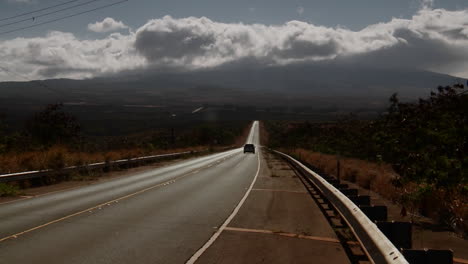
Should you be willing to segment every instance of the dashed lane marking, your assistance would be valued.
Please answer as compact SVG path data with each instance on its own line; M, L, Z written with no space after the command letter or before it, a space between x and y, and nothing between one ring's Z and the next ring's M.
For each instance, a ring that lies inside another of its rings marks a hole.
M30 195L26 197L27 196L20 196L20 199L15 199L10 201L2 202L0 204L1 205L13 203L33 198L36 198L44 196L52 195L52 194L64 192L69 191L87 186L85 185L78 185L80 186L75 186L58 190L44 193L42 194ZM118 176L118 177L106 179L105 182L110 181L116 179L122 178L125 176ZM204 168L209 168L215 165L216 162L212 162ZM157 169L162 168L166 168L171 166L175 164L170 164L168 165L155 168ZM93 184L98 184L101 182L97 181L92 183ZM232 154L228 156L226 157L229 158L234 155ZM191 160L187 160L185 161L189 161Z
M87 212L91 213L94 209L101 209L105 205L106 205L123 200L148 191L160 187L165 186L178 180L184 177L191 175L192 174L185 174L172 180L171 180L146 188L141 190L110 201L105 202L93 207L88 208L84 210L77 212L43 224L26 230L6 237L0 239L0 242L7 241L5 240L16 238L20 236L31 232L45 227L65 220L82 214Z
M216 240L227 226L237 214L240 209L244 203L251 191L253 187L260 172L261 165L260 160L260 152L257 156L258 162L258 166L256 174L251 184L247 190L245 194L231 214L225 221L222 225L202 247L185 263L187 264L194 264L200 257ZM253 132L253 126L252 128L251 132L252 130Z
M190 172L174 178L169 180L149 187L127 195L121 197L110 201L105 202L100 204L83 210L69 215L65 216L35 227L26 230L21 232L4 237L0 238L0 242L2 242L11 239L15 239L23 235L31 232L48 226L68 219L85 213L90 213L94 210L98 209L99 211L103 206L112 204L113 203L118 203L118 202L143 193L156 188L165 186L176 182L176 181L194 174ZM236 154L232 154L227 157L231 157Z

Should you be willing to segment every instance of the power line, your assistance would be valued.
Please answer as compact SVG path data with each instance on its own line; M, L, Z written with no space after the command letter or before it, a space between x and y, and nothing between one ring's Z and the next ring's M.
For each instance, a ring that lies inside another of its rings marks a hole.
M0 21L3 21L12 19L23 16L39 12L50 9L60 6L68 4L74 2L81 1L79 0L72 0L62 3L47 7L39 9L32 11L19 14L9 17L0 19Z
M38 18L46 16L57 13L68 10L78 7L86 5L94 2L101 1L103 0L92 0L83 3L68 7L46 13L28 18L4 24L0 24L0 28L19 23L32 20L33 21Z
M88 10L73 14L62 17L55 19L50 20L40 23L29 26L19 28L7 31L1 32L0 31L0 35L2 35L31 28L58 21L73 17L87 13L89 13L97 10L102 9L116 5L120 4L124 2L126 2L129 0L124 0L110 4L102 6Z

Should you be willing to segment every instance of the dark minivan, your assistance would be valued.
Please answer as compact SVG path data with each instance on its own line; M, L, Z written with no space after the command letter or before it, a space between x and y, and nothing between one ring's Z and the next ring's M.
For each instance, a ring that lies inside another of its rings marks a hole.
M255 153L255 148L254 144L245 144L244 147L244 153L249 152L256 154Z

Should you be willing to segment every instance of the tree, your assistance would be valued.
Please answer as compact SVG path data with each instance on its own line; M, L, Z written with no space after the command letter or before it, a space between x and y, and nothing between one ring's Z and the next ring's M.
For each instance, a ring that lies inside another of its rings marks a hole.
M1 113L0 115L0 153L1 153L5 152L7 148L7 144L8 138L6 132L6 126L4 122L4 117Z
M463 220L466 216L466 207L468 180L468 160L467 156L468 146L468 95L463 90L463 85L454 85L456 86L438 87L438 92L432 92L428 99L421 99L416 103L400 103L396 96L392 96L388 114L378 122L378 132L374 136L374 140L378 143L380 152L386 161L391 163L400 177L393 182L398 186L404 186L409 183L413 183L418 188L410 192L405 192L401 198L403 204L414 204L424 212L424 208L429 207L432 212L436 211L440 222L451 225L455 230L468 230Z
M76 118L72 115L63 111L63 104L50 104L43 110L32 117L26 124L26 133L31 139L34 144L44 146L50 146L54 144L70 144L75 142L79 137L81 128Z
M432 185L436 188L443 188L449 191L467 182L467 171L468 161L465 154L468 149L468 95L462 92L464 87L460 84L453 87L439 87L437 93L433 92L428 99L420 99L418 103L400 103L396 96L392 96L388 114L379 122L380 126L376 135L375 139L379 144L381 153L386 161L391 162L398 173L402 176L401 180Z

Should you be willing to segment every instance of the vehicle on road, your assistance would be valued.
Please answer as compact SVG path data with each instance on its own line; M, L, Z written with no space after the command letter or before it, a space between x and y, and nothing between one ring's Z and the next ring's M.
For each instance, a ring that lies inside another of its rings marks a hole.
M255 145L253 144L245 144L244 147L244 153L250 152L254 154L255 154Z

